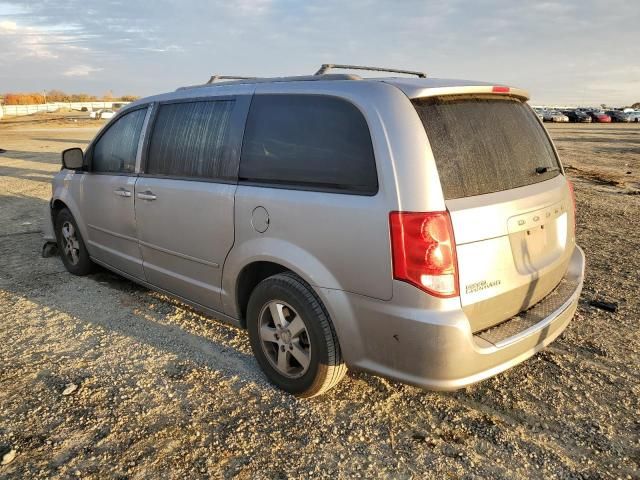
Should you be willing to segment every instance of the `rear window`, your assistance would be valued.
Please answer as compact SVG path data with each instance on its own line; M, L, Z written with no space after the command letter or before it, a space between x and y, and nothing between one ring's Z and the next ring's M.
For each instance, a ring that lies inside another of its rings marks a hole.
M372 143L367 124L361 112L352 104L342 99L323 95L296 95L256 95L252 101L244 135L239 176L241 180L255 183L343 193L376 194L378 187Z
M526 104L513 99L490 97L452 97L437 97L413 101L415 107L427 133L439 173L445 199L453 199L491 193L529 185L548 180L559 174L559 166L551 144L536 116ZM550 169L544 173L536 173L542 167Z

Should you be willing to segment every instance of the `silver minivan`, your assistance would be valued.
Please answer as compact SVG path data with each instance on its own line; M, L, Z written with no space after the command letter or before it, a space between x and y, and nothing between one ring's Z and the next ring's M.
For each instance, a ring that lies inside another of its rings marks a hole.
M96 263L147 287L172 295L210 315L247 329L256 359L271 383L297 396L310 397L327 391L344 376L347 366L429 389L452 390L483 380L525 360L561 335L576 310L584 276L584 255L575 242L575 200L556 151L545 129L527 102L527 93L517 88L481 82L428 78L422 73L387 70L412 76L373 78L327 72L336 66L325 65L315 76L243 79L213 77L209 83L139 100L121 109L84 151L70 148L62 153L63 169L54 177L46 240L56 242L67 270L84 276Z

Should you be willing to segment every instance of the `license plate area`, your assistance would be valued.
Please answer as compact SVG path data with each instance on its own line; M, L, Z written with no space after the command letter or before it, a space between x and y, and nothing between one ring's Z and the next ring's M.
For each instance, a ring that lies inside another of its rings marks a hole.
M536 273L560 259L565 251L567 238L567 221L568 217L564 203L560 202L555 205L509 218L508 225L510 243L516 269L520 274L531 275Z

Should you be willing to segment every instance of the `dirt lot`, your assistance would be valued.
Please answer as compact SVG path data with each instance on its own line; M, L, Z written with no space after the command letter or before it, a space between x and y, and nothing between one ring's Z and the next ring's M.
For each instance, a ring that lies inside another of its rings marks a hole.
M85 145L99 125L86 120L53 119L49 115L0 123L0 198L0 454L14 448L15 460L0 469L0 478L196 478L200 477L281 478L338 477L397 478L488 477L640 478L640 300L640 125L549 125L549 129L575 183L578 205L578 239L588 258L587 277L578 313L564 334L553 345L521 365L484 383L453 393L428 392L353 371L333 392L319 399L304 402L274 390L265 382L252 356L246 334L105 271L81 279L67 274L58 258L41 258L40 220L50 192L49 178L59 169L59 152L66 147ZM588 305L593 298L617 302L619 309L613 314ZM62 394L69 383L78 386L70 395Z

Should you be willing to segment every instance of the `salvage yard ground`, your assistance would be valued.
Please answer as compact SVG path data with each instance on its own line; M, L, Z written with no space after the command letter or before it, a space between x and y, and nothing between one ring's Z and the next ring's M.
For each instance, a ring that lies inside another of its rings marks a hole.
M523 364L484 383L453 393L429 392L353 371L337 388L317 400L298 400L268 386L252 356L246 333L210 319L177 302L103 270L82 279L66 273L59 258L41 258L43 209L50 195L50 178L58 169L61 149L86 145L103 123L52 114L0 121L0 199L0 455L15 449L15 460L0 468L1 478L159 478L238 477L242 478L379 477L410 478L487 477L639 478L640 455L640 125L556 124L547 125L576 189L578 208L578 241L588 257L586 281L577 314L565 333L552 345ZM617 303L615 314L591 306L592 299Z

